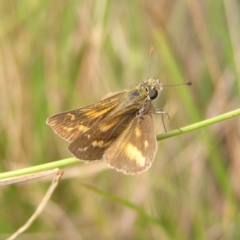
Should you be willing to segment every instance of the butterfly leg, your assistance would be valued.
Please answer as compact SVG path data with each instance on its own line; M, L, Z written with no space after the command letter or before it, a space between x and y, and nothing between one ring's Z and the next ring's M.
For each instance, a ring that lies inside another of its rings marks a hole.
M160 109L155 109L155 107L153 113L156 114L161 114L162 118L162 121L165 132L167 132L164 120L164 116L165 114L168 118L170 122L170 117L168 113L164 111L163 111Z

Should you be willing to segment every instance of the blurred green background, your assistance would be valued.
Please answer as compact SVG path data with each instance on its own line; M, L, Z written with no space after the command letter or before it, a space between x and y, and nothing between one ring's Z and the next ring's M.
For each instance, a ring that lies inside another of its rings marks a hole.
M67 150L68 144L57 136L45 122L47 117L59 112L85 106L98 101L110 92L116 92L134 87L148 77L149 50L152 45L154 49L151 64L150 77L157 77L165 84L171 84L192 81L192 87L167 88L155 102L156 106L168 112L172 121L165 120L168 131L239 108L240 76L240 4L238 0L198 1L157 0L111 1L104 0L88 1L61 1L2 0L0 4L0 171L4 172L50 162L72 156ZM240 239L240 132L239 117L158 143L158 152L152 167L145 173L134 176L127 176L107 168L102 164L88 164L80 163L63 169L66 174L41 215L19 239L175 239L179 240L192 239ZM51 180L38 180L4 187L0 189L0 239L4 239L19 228L31 215L46 192ZM158 220L154 223L121 204L104 197L83 187L80 183L85 183L130 202ZM155 116L155 127L157 135L164 132L160 116Z

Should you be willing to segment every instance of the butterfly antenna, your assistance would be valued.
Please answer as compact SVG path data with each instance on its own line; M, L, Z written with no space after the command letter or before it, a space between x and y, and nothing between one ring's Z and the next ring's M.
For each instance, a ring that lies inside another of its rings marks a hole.
M153 47L151 47L150 50L149 57L148 70L147 78L149 78L150 72L151 59L152 57Z
M171 84L161 85L165 88L166 87L172 87L179 86L188 85L188 86L192 85L192 82L188 81L189 82L186 82L178 84Z

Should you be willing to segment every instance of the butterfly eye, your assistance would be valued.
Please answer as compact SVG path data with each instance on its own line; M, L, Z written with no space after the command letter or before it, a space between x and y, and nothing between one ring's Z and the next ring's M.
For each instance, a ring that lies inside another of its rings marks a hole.
M149 98L152 100L156 98L157 98L158 94L158 91L154 88L153 88L149 90Z

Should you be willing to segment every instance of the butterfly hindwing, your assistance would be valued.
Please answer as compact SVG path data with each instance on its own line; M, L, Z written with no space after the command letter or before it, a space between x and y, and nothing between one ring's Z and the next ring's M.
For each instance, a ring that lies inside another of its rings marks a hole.
M111 167L126 174L134 174L139 173L148 169L151 165L154 159L157 150L156 137L154 131L153 120L153 116L151 113L147 113L140 118L135 118L134 120L116 141L114 141L105 153L103 157Z

